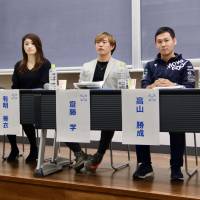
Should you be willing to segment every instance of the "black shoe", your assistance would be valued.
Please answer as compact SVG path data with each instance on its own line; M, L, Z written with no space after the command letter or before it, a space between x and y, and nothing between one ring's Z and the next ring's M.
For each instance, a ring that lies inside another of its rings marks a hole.
M84 167L84 163L87 159L87 154L82 151L78 152L76 152L74 153L76 158L75 159L76 162L73 167L76 171L77 172L78 172Z
M25 161L27 163L32 163L37 161L38 157L38 152L37 148L33 149L32 149L27 157Z
M181 171L181 168L179 167L177 168L171 168L171 181L184 181L184 177Z
M12 149L9 155L6 160L8 161L6 162L12 162L17 161L19 156L19 152L18 148L14 148L16 149Z
M150 165L140 164L137 168L133 175L133 178L136 179L144 179L148 177L153 177L154 175L152 166L149 164Z
M85 163L85 168L86 170L91 172L95 172L101 162L103 158L103 155L98 153L97 153L92 156L88 156L88 158L86 162Z

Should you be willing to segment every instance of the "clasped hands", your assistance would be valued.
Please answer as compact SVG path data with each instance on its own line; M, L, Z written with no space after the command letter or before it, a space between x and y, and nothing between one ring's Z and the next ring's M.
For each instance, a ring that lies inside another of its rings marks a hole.
M149 89L152 89L156 87L167 87L174 86L177 84L175 83L174 83L167 79L162 78L158 78L160 79L154 80L156 81L152 84L146 87Z

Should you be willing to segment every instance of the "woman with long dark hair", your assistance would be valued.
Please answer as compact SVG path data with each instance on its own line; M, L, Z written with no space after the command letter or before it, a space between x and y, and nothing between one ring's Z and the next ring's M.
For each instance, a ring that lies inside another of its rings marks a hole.
M30 89L43 88L44 84L49 82L49 70L51 66L50 62L44 57L42 48L42 44L40 38L36 34L30 33L25 35L22 39L22 49L23 59L15 64L14 72L12 78L12 89ZM38 155L38 151L36 141L35 127L31 124L22 124L23 129L29 141L30 145L30 153L26 159L26 163L36 161ZM8 138L11 145L11 151L7 159L8 162L17 160L19 155L19 151L16 140L16 135L7 135Z

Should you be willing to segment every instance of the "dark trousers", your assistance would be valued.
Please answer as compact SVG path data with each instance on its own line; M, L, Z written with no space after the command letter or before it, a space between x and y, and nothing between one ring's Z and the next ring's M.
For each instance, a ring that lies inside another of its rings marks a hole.
M100 139L98 148L97 153L102 154L100 155L104 155L109 146L110 143L114 135L114 131L103 130L102 132L101 130L101 137ZM72 143L66 142L66 144L74 153L77 152L81 151L81 148L79 143Z
M29 141L30 145L30 149L33 150L37 149L36 135L34 126L31 124L27 124L29 125L22 125L24 131ZM11 146L11 149L15 149L19 147L17 147L16 135L7 135L9 141Z
M170 155L171 153L170 166L173 168L178 168L182 166L183 166L183 156L185 148L185 133L183 132L170 132ZM137 161L139 163L147 164L151 164L150 146L148 145L136 145L136 149Z

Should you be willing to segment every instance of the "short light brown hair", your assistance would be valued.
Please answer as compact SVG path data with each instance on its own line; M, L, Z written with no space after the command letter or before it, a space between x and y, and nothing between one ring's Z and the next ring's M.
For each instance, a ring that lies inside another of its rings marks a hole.
M107 32L103 32L98 34L97 35L95 38L95 44L101 41L106 37L107 37L110 44L110 45L114 47L112 51L111 52L112 55L116 48L116 41L114 37L114 36Z

